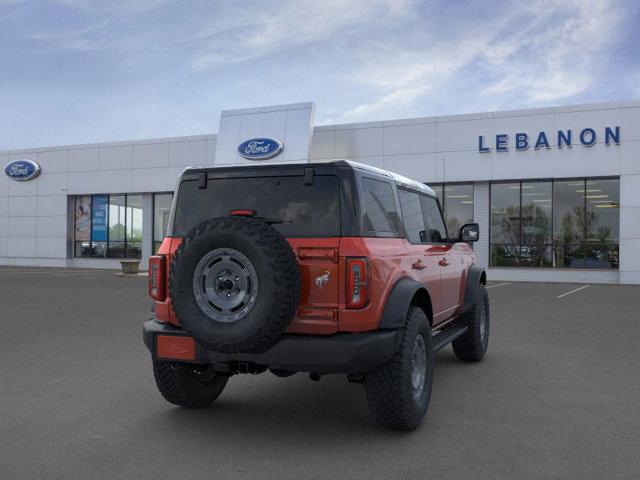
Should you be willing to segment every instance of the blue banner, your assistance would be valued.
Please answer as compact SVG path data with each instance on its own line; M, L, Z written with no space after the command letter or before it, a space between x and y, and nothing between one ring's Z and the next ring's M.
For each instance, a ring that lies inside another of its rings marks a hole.
M92 240L95 242L107 241L107 219L108 199L108 195L94 195L92 198Z

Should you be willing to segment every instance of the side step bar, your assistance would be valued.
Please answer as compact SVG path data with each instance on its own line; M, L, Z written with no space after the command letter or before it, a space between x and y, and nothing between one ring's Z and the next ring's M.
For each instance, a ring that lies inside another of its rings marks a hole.
M432 339L434 351L438 351L443 348L449 344L454 340L467 332L467 326L455 325L456 324L447 326L434 335Z

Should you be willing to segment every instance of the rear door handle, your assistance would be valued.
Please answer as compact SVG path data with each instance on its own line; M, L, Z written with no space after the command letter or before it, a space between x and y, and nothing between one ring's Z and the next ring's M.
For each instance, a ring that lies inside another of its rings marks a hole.
M445 258L442 258L439 262L438 261L439 265L444 267L449 265L450 262Z

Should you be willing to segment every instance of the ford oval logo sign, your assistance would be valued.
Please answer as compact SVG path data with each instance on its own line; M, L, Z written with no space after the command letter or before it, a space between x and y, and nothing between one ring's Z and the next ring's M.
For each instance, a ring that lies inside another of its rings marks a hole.
M241 143L237 148L238 153L243 157L250 160L263 160L272 158L278 155L283 149L283 145L280 141L270 138L252 138Z
M40 172L40 168L39 164L31 160L25 159L13 161L6 165L4 171L7 176L13 180L20 181L27 181L37 177Z

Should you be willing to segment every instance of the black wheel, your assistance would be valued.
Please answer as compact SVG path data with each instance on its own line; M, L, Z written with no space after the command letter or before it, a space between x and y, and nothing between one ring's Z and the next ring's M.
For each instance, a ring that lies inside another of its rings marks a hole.
M169 286L173 309L182 326L196 341L213 350L223 352L263 352L274 344L293 318L299 302L300 288L300 274L296 258L288 242L278 231L259 219L243 217L221 217L204 222L194 228L181 243L172 260L170 272Z
M458 358L466 361L475 362L481 361L484 357L488 347L490 328L490 312L488 295L484 285L479 284L473 309L461 316L461 320L467 325L468 329L466 333L452 342L453 350Z
M158 389L164 398L169 402L176 405L189 408L204 408L209 406L219 397L226 385L228 377L220 375L211 376L208 372L204 371L204 366L186 363L163 361L153 361L154 375Z
M427 317L422 309L415 307L410 307L404 327L402 343L390 361L376 370L365 375L365 388L369 409L374 419L383 426L398 430L412 430L418 426L427 412L431 391L434 363L431 330Z

